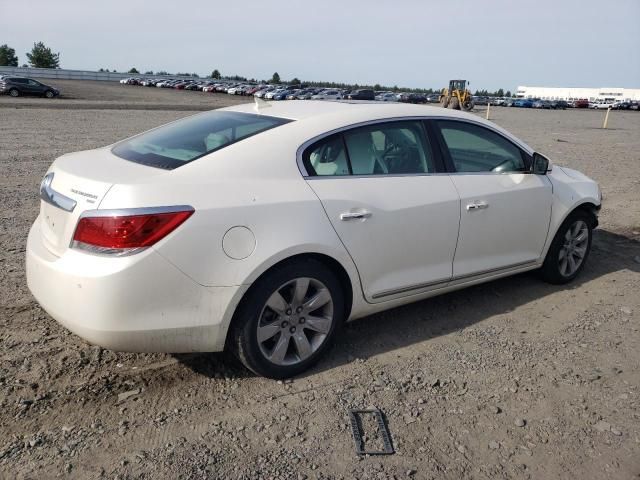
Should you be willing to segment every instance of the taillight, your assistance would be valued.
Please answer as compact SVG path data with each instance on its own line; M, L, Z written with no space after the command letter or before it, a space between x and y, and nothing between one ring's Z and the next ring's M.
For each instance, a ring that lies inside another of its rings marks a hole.
M156 243L174 230L192 215L194 211L192 207L185 206L183 207L167 207L110 211L109 210L92 212L81 217L76 228L71 246L96 253L116 255L126 255L135 253Z

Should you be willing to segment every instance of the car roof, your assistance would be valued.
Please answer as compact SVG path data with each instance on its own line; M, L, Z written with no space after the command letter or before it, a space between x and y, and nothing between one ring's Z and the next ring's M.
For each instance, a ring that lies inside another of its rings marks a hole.
M297 121L288 125L299 124L305 124L313 131L317 133L330 131L334 129L366 122L389 119L389 120L409 117L462 119L487 126L492 129L500 132L532 154L533 149L509 132L477 115L462 111L431 106L390 102L379 102L352 100L313 100L276 102L261 101L228 107L219 110L263 115L288 119ZM286 127L280 127L273 130L279 130Z
M463 112L437 107L410 104L349 100L322 100L318 101L310 100L305 101L281 102L270 102L263 104L248 103L220 109L223 110L256 114L255 113L295 120L303 120L308 118L321 116L332 117L342 117L350 123L355 123L382 118L429 116L467 118L480 119L477 116Z

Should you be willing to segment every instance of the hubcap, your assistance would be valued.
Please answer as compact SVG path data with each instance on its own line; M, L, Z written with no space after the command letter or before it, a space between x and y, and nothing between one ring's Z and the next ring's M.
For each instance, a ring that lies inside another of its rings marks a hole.
M261 352L268 360L277 365L292 365L303 361L310 357L325 341L333 323L333 300L327 287L321 282L312 278L301 277L290 281L282 285L273 292L262 309L257 329L257 339Z
M563 244L559 252L558 262L561 275L568 277L574 274L580 267L584 260L587 251L589 236L588 225L582 220L576 220L567 230L563 239Z

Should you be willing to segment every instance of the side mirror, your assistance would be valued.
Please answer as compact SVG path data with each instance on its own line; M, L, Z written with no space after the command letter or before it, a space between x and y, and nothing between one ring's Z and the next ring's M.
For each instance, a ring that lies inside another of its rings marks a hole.
M533 160L531 170L533 174L541 175L545 175L549 169L549 159L542 155L536 152L533 156Z

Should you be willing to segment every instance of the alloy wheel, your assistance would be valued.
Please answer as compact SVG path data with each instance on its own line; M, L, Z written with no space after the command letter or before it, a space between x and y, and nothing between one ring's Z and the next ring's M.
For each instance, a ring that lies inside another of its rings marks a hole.
M560 249L558 258L560 274L566 277L570 277L579 269L583 262L588 249L589 235L589 230L585 221L581 220L577 220L568 228L564 236L562 246Z
M320 348L330 332L334 319L334 303L329 289L316 278L300 277L283 284L272 293L263 307L259 319L256 333L259 347L261 352L267 360L276 365L293 365L304 361Z

